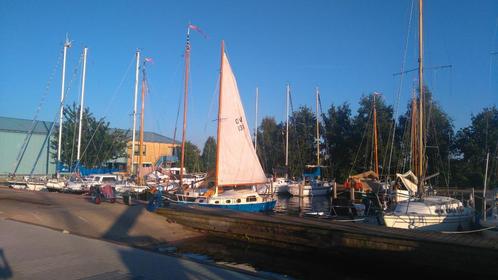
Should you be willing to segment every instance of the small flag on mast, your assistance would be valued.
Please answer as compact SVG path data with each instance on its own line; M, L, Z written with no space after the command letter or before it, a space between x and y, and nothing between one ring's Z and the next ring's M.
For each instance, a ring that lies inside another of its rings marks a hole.
M207 39L208 38L207 34L204 33L198 26L191 24L189 24L188 27L189 29L194 30L200 33L203 37Z
M153 59L149 57L146 57L144 58L145 62L152 63L153 63Z

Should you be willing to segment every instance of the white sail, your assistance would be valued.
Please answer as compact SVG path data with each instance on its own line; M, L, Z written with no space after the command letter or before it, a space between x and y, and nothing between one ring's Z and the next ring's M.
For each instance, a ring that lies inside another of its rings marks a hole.
M227 56L223 52L222 75L220 89L219 128L218 136L217 180L219 186L228 185L245 185L266 183L267 179L259 161L252 142L247 121L238 90L236 80L229 63Z

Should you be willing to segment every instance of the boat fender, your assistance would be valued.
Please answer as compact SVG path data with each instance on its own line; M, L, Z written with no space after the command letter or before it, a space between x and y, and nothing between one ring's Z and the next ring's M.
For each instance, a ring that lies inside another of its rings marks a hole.
M350 187L349 181L347 179L344 184L344 187L347 189L351 188Z
M355 190L362 190L363 188L363 183L362 185L361 181L356 181L355 184Z

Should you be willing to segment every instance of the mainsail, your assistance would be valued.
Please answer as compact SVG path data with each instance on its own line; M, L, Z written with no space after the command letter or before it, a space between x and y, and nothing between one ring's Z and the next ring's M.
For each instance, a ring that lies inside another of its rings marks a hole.
M260 163L252 142L244 110L241 102L236 80L231 68L227 56L223 50L222 54L220 90L218 130L217 175L217 182L218 186L235 185L246 185L267 183L267 179Z

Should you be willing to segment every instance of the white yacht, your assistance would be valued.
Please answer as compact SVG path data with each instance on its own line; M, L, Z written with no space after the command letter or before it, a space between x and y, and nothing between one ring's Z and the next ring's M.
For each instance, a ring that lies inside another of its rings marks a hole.
M473 218L474 212L472 208L464 206L461 201L450 197L440 196L430 196L422 198L414 198L402 201L397 203L393 212L384 214L383 219L386 226L389 227L434 231L451 231L464 230L469 228Z

